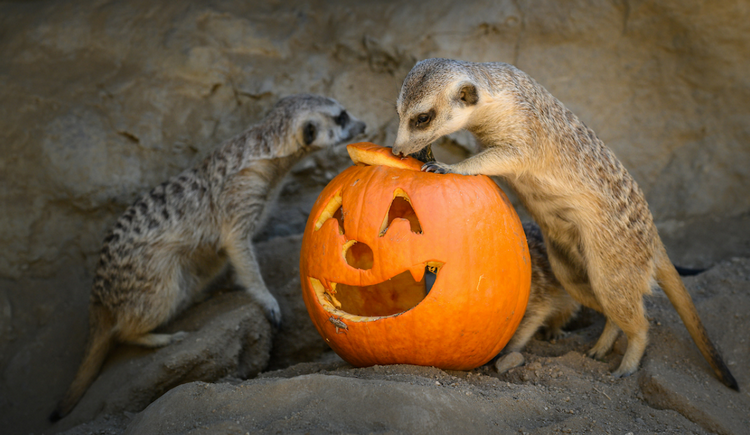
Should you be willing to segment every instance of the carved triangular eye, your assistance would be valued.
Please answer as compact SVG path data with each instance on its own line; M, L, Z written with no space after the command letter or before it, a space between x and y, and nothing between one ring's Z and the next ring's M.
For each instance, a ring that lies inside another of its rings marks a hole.
M422 234L422 228L418 218L411 204L411 201L408 195L402 189L398 188L394 193L394 198L385 217L378 236L383 237L387 231L394 219L399 218L409 220L411 232L418 234Z
M315 231L319 230L328 219L336 219L338 222L338 226L339 234L341 235L345 233L344 224L344 215L342 205L342 196L340 190L328 203L321 213L315 224Z

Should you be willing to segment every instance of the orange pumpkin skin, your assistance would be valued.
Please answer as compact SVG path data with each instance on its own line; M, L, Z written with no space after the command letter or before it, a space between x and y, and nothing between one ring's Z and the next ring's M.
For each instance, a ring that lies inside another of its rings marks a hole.
M403 363L467 371L486 363L506 345L523 317L528 299L531 275L528 247L520 221L506 196L492 180L485 176L440 175L420 172L421 163L411 158L404 159L393 156L399 167L381 166L355 166L348 168L331 181L314 204L303 236L300 267L303 297L314 326L337 354L354 366ZM345 300L344 288L395 282L388 280L410 270L418 278L425 265L441 265L431 289L417 305L398 314L368 315L368 305L387 304L388 296L351 296L351 306L364 311L353 315L338 300ZM405 218L396 218L382 231L397 194L407 199L421 227L421 233L415 232L413 224ZM371 247L371 269L352 267L345 251L354 241ZM390 155L390 149L367 143L348 145L366 153ZM328 218L339 201L341 209L338 218ZM339 227L341 220L345 231L340 235Z

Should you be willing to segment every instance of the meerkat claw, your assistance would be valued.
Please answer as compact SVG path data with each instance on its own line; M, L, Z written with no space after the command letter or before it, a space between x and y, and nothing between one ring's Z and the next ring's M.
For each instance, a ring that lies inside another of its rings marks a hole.
M280 313L274 313L274 317L271 319L271 323L273 327L277 330L281 328L282 323Z
M427 172L439 174L445 174L449 172L449 170L443 166L436 162L429 162L424 164L421 168L422 172Z
M634 371L622 371L618 370L612 373L612 377L615 378L619 379L620 378L624 378L629 377L632 373L633 375Z
M282 322L281 315L281 311L278 303L274 300L275 304L270 307L264 307L266 317L275 329L280 329Z
M586 352L586 356L592 359L599 361L603 361L605 356L608 352L601 352L593 348Z
M171 335L170 339L170 343L174 343L179 342L183 340L187 337L188 337L189 333L184 331L180 331Z

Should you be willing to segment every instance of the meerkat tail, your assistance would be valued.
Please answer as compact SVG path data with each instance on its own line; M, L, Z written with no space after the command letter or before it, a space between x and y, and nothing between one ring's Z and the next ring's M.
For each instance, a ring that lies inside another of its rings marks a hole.
M702 354L714 371L721 382L730 388L739 391L739 385L724 362L719 352L710 340L706 330L699 317L696 308L677 271L669 259L663 245L657 254L656 269L656 279L660 286L666 294L682 320L686 328Z
M89 336L83 360L70 387L49 418L50 422L56 422L70 413L97 376L109 351L114 343L114 325L110 315L92 307Z

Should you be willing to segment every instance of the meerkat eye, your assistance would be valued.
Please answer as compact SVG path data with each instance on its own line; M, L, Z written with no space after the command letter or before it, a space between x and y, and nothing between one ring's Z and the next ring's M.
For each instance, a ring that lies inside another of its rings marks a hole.
M349 120L349 116L347 112L344 110L334 119L335 123L340 126L343 127L347 124Z
M414 127L421 128L423 128L427 126L430 122L434 116L434 112L432 109L430 112L422 113L416 116L414 120Z
M311 145L315 140L317 136L317 128L313 123L309 122L303 128L303 140L306 145Z

